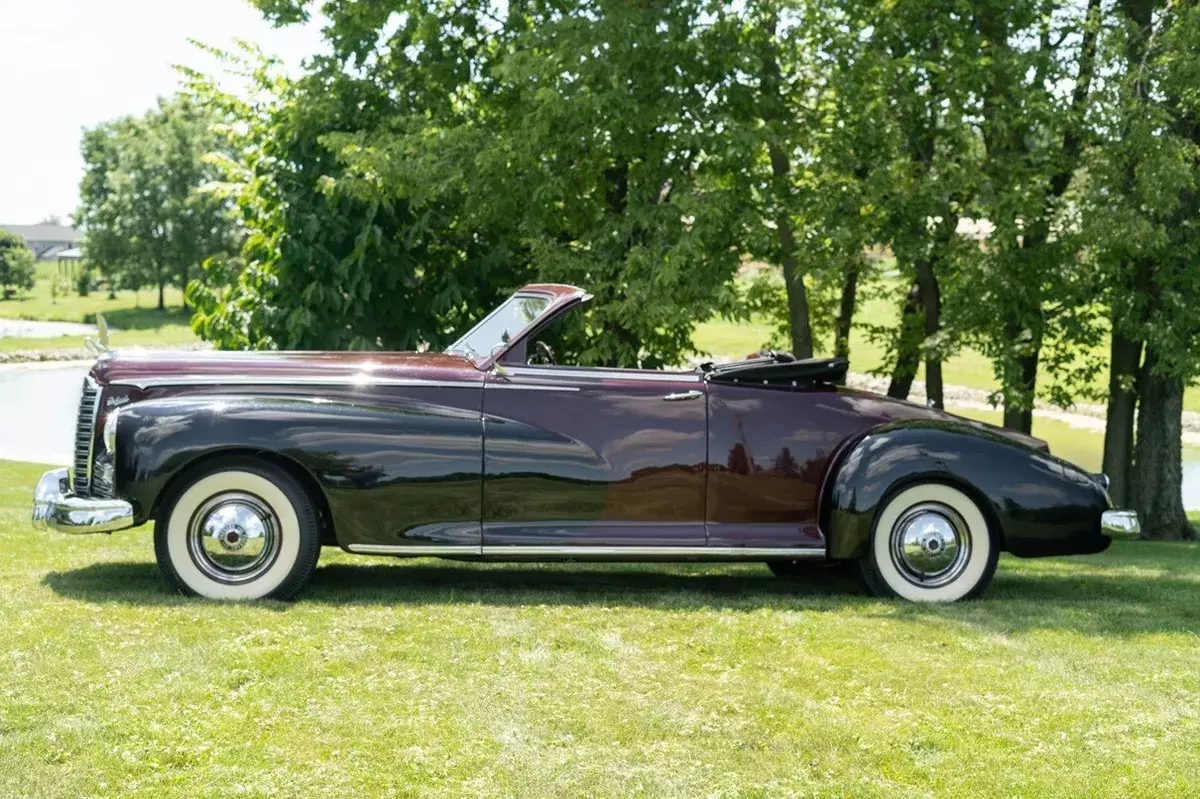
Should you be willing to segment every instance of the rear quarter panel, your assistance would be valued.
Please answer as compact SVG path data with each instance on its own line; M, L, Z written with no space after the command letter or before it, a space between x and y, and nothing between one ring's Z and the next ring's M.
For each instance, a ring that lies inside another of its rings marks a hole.
M888 419L889 403L870 396L825 385L793 390L709 382L709 479L707 489L708 542L716 546L823 547L824 537L820 523L820 492L831 464L848 441Z
M1089 476L1071 464L968 424L945 420L909 421L878 427L848 447L831 474L821 521L831 537L830 557L854 558L864 551L876 513L894 492L919 481L934 481L958 487L976 500L999 538L1002 548L1020 556L1034 556L1094 553L1106 549L1110 541L1100 533L1100 517L1108 502L1104 492Z

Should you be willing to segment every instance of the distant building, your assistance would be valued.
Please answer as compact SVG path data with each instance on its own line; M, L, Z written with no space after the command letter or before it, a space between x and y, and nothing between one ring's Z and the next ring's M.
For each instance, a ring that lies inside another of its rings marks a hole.
M22 236L28 246L39 260L54 260L59 252L78 247L84 234L80 231L68 226L51 224L25 225L14 225L0 224L0 229Z

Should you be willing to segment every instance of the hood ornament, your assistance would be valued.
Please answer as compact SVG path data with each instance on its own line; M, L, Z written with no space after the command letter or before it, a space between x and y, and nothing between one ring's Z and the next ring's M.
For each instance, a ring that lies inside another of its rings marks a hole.
M111 354L111 349L109 346L109 337L107 325L105 320L103 314L98 313L96 322L97 326L97 337L93 338L89 336L85 338L85 348L92 354L98 357L103 357Z

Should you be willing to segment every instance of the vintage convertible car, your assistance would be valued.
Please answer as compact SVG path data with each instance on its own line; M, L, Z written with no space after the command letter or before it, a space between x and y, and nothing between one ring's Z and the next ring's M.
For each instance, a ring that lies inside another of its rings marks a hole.
M83 383L76 429L74 467L47 472L37 486L33 515L35 525L73 533L109 532L153 521L157 561L168 581L181 591L221 600L293 597L313 575L322 545L370 555L497 560L756 560L783 576L800 575L808 563L857 560L871 590L918 601L950 601L979 594L989 585L1001 550L1022 557L1094 553L1140 532L1136 514L1110 508L1105 481L1053 456L1039 440L924 407L838 386L848 367L845 359L795 360L780 352L686 372L558 366L544 338L549 323L589 299L585 291L565 285L530 285L518 291L444 353L256 352L101 356Z

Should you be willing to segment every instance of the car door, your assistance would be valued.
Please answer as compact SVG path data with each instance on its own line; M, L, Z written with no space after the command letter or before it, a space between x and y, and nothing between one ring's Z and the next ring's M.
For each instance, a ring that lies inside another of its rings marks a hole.
M696 547L705 545L705 496L707 449L706 386L696 373L501 364L488 372L484 387L483 542L484 550L494 547L545 547L547 555L570 547Z
M837 391L827 386L790 390L772 390L751 385L707 382L709 411L709 476L706 505L708 538L710 547L821 548L826 544L819 525L819 495L830 461L843 441L862 427L861 418L839 406Z

